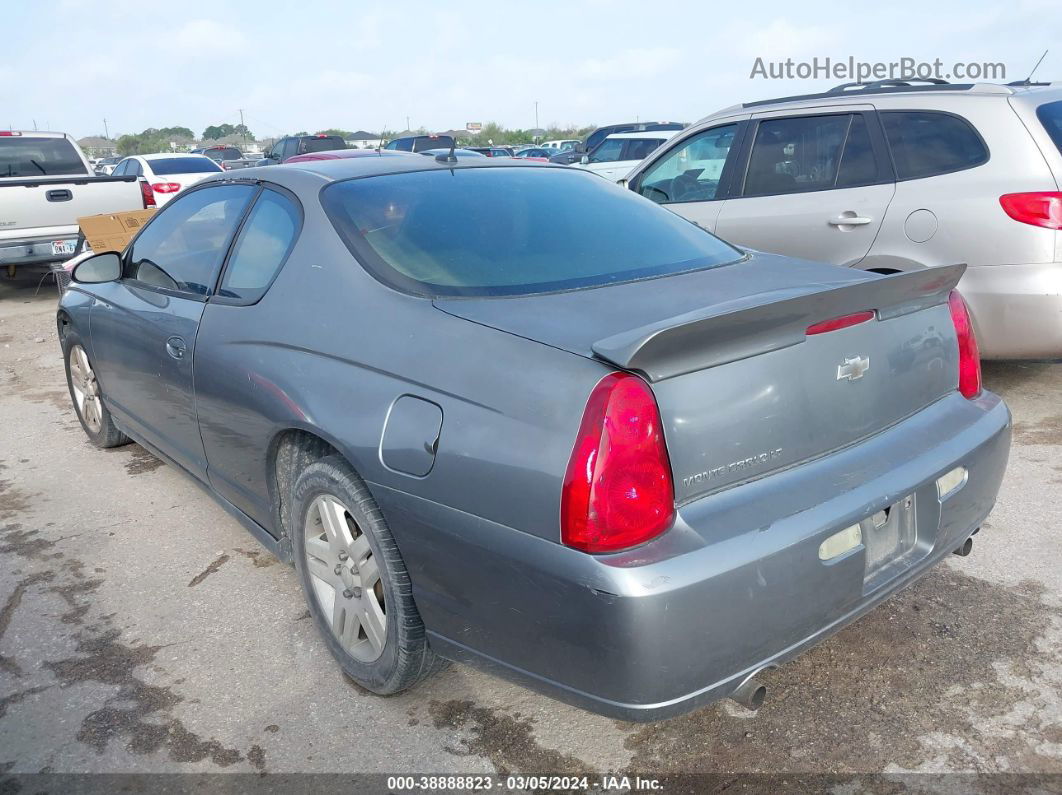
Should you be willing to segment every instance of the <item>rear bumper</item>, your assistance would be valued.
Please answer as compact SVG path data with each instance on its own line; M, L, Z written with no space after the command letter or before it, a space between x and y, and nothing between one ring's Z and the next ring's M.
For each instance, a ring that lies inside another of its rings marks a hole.
M77 242L79 234L78 226L74 226L72 232L59 233L52 236L27 238L16 240L0 240L0 266L7 265L26 265L46 262L63 261L70 258L74 254L63 254L57 255L53 253L52 243L59 241Z
M989 359L1026 359L1062 357L1062 262L1032 265L1012 264L968 268L958 286L970 307L982 357Z
M987 392L974 402L953 394L867 442L810 463L693 501L681 508L676 526L655 542L621 555L596 557L379 486L372 486L409 566L416 600L434 649L445 656L477 665L592 711L627 720L660 720L728 695L751 673L786 661L835 632L911 582L960 545L980 525L993 506L1008 457L1011 414L999 398ZM911 495L915 501L919 539L905 569L867 587L863 546L824 564L817 555L823 539ZM937 498L936 479L960 463L969 470L966 485L942 501Z

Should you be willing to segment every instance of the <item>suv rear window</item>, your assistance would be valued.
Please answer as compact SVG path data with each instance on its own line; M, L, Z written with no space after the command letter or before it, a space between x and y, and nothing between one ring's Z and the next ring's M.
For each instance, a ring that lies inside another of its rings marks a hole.
M914 179L949 173L981 165L989 159L988 150L979 135L966 120L951 114L932 111L881 111L880 115L896 167L898 179Z
M337 136L330 136L326 137L312 137L300 139L298 150L298 154L302 154L341 149L345 149L345 142Z
M504 296L533 294L599 286L707 268L739 260L741 252L677 215L582 169L512 167L431 169L336 182L322 191L322 204L341 237L361 263L381 281L408 292L439 296Z
M19 136L2 136L0 140L0 177L32 177L88 174L87 170L70 141L64 138L50 138Z
M1062 154L1062 101L1056 101L1039 106L1037 110L1037 116L1054 143Z

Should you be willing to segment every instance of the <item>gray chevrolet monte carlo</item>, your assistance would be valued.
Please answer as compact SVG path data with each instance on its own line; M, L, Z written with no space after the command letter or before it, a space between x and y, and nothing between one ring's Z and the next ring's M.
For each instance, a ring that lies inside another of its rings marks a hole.
M324 641L349 677L381 695L409 688L451 658L480 666L591 710L634 721L662 718L729 695L754 708L764 696L755 674L785 661L851 622L954 551L965 553L995 500L1010 449L1010 414L999 397L981 389L977 352L964 303L953 291L963 265L884 276L737 249L651 202L589 173L557 166L369 152L364 156L224 174L188 190L155 215L123 254L101 253L80 263L58 309L58 323L74 407L91 442L103 448L135 440L191 475L282 560L293 562Z

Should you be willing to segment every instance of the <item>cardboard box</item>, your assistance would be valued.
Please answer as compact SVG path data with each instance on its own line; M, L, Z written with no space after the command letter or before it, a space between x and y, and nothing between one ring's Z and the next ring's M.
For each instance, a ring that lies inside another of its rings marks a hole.
M76 219L89 247L95 252L116 251L121 252L135 235L155 212L155 208L82 217Z

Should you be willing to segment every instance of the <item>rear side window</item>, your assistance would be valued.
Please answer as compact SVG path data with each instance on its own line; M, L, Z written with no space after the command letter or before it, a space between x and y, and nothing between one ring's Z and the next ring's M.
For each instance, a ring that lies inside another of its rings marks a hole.
M237 225L256 187L246 184L232 184L208 187L179 196L168 204L137 237L129 256L127 276L148 285L205 296L211 292L219 271L222 259Z
M224 273L219 295L251 303L258 300L269 286L293 247L299 227L300 213L289 198L273 190L265 189L252 209L237 238Z
M849 114L811 117L790 117L761 121L758 126L752 149L745 180L744 195L773 195L829 189L834 187L841 153L851 119Z
M871 184L878 181L880 175L878 165L872 145L865 120L862 115L854 115L852 119L844 145L835 187L850 187Z
M974 167L987 162L989 154L985 144L969 122L957 116L940 112L912 111L881 111L880 115L896 168L898 179L915 179L944 174Z
M642 160L658 148L663 141L659 139L635 139L627 141L627 147L624 156L624 160Z
M64 138L48 138L21 136L2 136L0 140L0 177L36 177L66 175L83 175L89 173L70 141Z
M599 286L707 268L741 259L741 252L675 214L584 170L559 168L465 167L376 176L333 183L322 191L322 203L334 226L360 262L383 282L412 293L442 296L490 296L523 295Z
M451 136L441 135L443 136L419 136L412 140L412 151L418 152L431 149L450 148L453 144L453 140Z
M1042 105L1037 110L1037 116L1054 143L1062 154L1062 100Z

